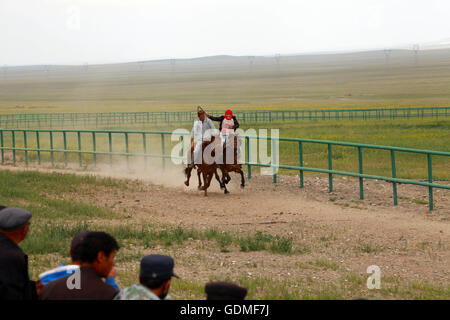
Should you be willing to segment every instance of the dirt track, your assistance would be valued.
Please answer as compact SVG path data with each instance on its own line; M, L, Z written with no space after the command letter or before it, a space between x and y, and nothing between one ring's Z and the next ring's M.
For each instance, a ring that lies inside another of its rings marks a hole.
M357 179L335 178L335 193L327 193L328 182L326 178L306 177L304 189L298 189L298 176L279 176L279 182L274 186L271 176L254 176L243 190L239 188L238 176L233 174L229 189L232 194L224 195L215 182L206 198L196 187L196 176L191 177L191 187L185 187L182 183L184 179L180 169L160 175L169 179L158 180L155 176L147 177L138 171L134 174L141 175L140 181L124 180L124 184L138 185L118 194L107 189L83 190L79 193L85 201L101 206L113 207L118 213L126 211L131 223L151 222L176 225L203 230L214 228L246 234L257 230L276 235L288 235L298 242L313 249L307 255L268 259L270 254L266 252L256 252L252 253L232 252L228 254L228 260L236 261L249 259L264 264L264 274L296 273L291 266L299 261L323 258L337 262L349 270L355 270L364 273L367 266L377 263L387 275L406 277L410 280L428 281L445 285L450 282L450 191L435 190L435 209L431 214L423 201L427 195L427 188L399 185L399 206L393 207L391 184L379 181L365 181L366 200L360 202ZM124 173L73 171L78 174L93 174L120 178ZM329 272L318 275L313 269L312 274L326 281L334 276ZM216 263L215 256L207 257L211 265ZM201 266L195 273L195 277L202 277ZM189 257L190 249L178 255ZM364 246L371 248L367 253L360 249ZM188 276L191 270L179 270ZM67 194L60 197L70 198L75 196ZM207 280L208 268L203 275ZM24 170L24 168L8 168L14 170ZM43 171L56 171L52 169L39 169ZM306 270L298 270L303 276ZM55 170L63 172L68 170Z

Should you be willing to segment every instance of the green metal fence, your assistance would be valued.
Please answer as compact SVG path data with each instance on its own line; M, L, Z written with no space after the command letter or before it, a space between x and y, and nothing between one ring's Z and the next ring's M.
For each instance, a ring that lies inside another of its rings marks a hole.
M31 114L0 114L0 127L7 128L52 128L107 127L121 125L190 122L197 120L196 111L174 111L172 112L117 112L95 113L53 113ZM234 111L240 121L245 122L301 121L308 120L345 120L362 119L366 120L373 119L420 119L429 117L436 118L450 117L450 107L418 107L416 108L350 109L299 110L272 110ZM224 113L211 110L211 114L217 116Z
M443 156L450 160L450 152L445 152L353 143L321 140L290 138L279 138L242 135L244 145L242 152L245 153L245 159L242 163L247 166L248 178L252 176L252 167L273 167L273 182L277 183L277 168L298 171L299 175L299 187L304 188L304 172L328 173L329 187L329 192L333 192L333 175L339 175L359 178L359 187L360 199L364 199L364 190L363 183L364 179L376 179L391 182L393 187L393 197L394 205L398 204L397 184L409 184L428 187L429 209L433 211L433 188L450 190L450 185L437 184L433 182L433 171L432 160L433 156ZM55 164L55 154L64 154L64 164L68 165L68 154L74 154L78 155L79 166L82 167L82 154L93 155L93 165L97 165L97 155L107 156L111 165L113 164L113 156L119 156L126 157L127 161L132 157L141 157L145 159L149 157L161 158L164 164L166 159L172 157L167 151L165 140L173 134L171 132L159 131L105 130L90 130L16 129L0 129L1 162L5 163L5 151L11 152L13 165L17 163L17 152L23 153L25 163L28 167L30 161L29 154L34 152L37 156L37 162L39 166L42 161L42 153L49 153L51 165ZM252 153L250 140L262 140L269 140L273 151L279 143L292 143L298 145L298 165L294 166L277 163L274 158L276 153L272 152L272 164L265 164L254 161L249 157ZM428 175L425 181L397 178L396 157L397 153L410 153L427 155L427 169ZM390 157L392 173L391 177L364 174L363 159L363 151L372 149L385 150L390 151ZM333 159L332 155L334 146L342 146L356 148L358 153L358 172L339 171L333 169ZM327 146L328 154L328 168L317 168L304 166L304 144L319 144ZM141 138L141 148L138 152L130 150L130 136ZM147 136L157 137L160 141L157 151L151 152L155 147L148 146ZM103 147L108 151L98 151L97 142L101 135L106 143ZM76 144L76 148L68 148L68 134L76 136L76 142L70 140L71 144ZM55 135L59 135L59 139L62 140L63 147L54 147ZM121 138L121 151L112 151L118 147L118 143L113 143L113 139ZM89 138L91 149L87 149L81 142ZM181 140L188 138L187 134L178 134ZM175 158L181 159L185 157L185 152L183 148L182 155ZM34 143L32 146L29 139L34 136ZM43 140L49 147L42 147Z

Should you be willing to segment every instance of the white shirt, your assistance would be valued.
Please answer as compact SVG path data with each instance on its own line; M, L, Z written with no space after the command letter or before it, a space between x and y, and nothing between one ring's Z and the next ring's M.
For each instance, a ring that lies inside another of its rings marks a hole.
M194 138L194 140L199 141L207 141L211 140L211 134L213 133L212 131L216 129L213 123L209 118L205 117L204 123L203 121L197 120L194 123L191 133L191 138Z

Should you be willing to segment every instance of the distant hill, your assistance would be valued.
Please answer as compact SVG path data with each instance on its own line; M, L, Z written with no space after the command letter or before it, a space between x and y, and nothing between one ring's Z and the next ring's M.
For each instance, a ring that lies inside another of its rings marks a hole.
M412 50L397 49L390 51L381 50L333 54L310 54L287 56L228 56L224 55L186 59L172 59L98 65L62 65L10 67L0 67L0 112L69 111L106 111L179 110L193 107L200 104L222 109L226 106L244 108L274 108L285 109L308 108L325 108L344 106L350 107L428 105L450 105L450 49L420 50L417 54Z

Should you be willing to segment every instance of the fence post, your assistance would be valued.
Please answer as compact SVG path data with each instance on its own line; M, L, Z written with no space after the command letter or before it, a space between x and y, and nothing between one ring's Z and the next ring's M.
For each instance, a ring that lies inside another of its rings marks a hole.
M97 158L96 157L96 134L94 130L92 133L93 150L94 152L93 156L94 162L94 167L96 167Z
M77 133L78 144L78 148L79 154L78 152L79 160L79 166L82 167L82 162L81 145L81 133L79 130Z
M162 157L163 155L162 160L162 165L164 171L165 168L165 156L164 158L165 152L164 135L165 134L161 133L161 143Z
M431 154L427 154L428 170L428 182L431 183L433 182L432 175L432 156ZM429 186L429 210L432 211L433 209L433 187Z
M0 131L0 135L1 151L1 161L3 165L4 163L4 151L3 149L4 145L3 130Z
M109 157L110 159L110 164L112 167L112 136L111 132L108 132L109 149L109 153L110 153Z
M358 150L359 168L359 173L362 174L363 174L363 162L362 151L362 147L360 146L358 146ZM359 176L360 197L360 199L363 200L364 198L363 182L363 178Z
M145 155L147 154L147 150L146 137L145 133L142 133L143 143L144 159L145 166L147 166L147 157Z
M38 158L38 165L42 164L41 163L40 150L40 146L39 131L36 131L36 141L38 152L37 150Z
M50 149L53 150L53 132L51 131L49 131L50 139ZM51 151L51 163L53 167L54 165L54 153L55 152Z
M277 161L275 149L276 149L276 138L275 140L272 136L271 138L271 148L272 158L273 176L273 183L277 183L277 168L275 165Z
M24 137L24 141L25 157L25 161L27 167L28 165L28 151L26 150L27 148L27 134L25 130L23 131Z
M126 133L125 131L125 138L126 152L127 168L128 170L129 168L129 154L128 156L129 150L128 135L127 131Z
M328 144L328 169L331 170L332 170L332 149L331 144ZM333 192L333 177L331 171L329 174L329 191L330 193Z
M299 145L299 166L302 167L303 167L303 144L300 140ZM300 170L300 188L303 188L304 186L303 170Z
M396 178L396 169L395 158L395 154L394 150L391 150L391 159L392 177L395 178ZM393 195L394 205L395 207L398 203L397 194L397 186L396 182L393 182Z
M64 131L63 134L64 150L65 150L64 155L65 166L69 165L68 164L67 154L66 149L67 151L67 146L66 131Z
M15 132L13 131L11 131L12 135L12 139L13 151L13 161L15 167L16 164L16 157L15 142Z
M249 164L250 162L250 141L248 136L244 138L246 138L246 158L248 166L248 179L251 179L251 165Z

